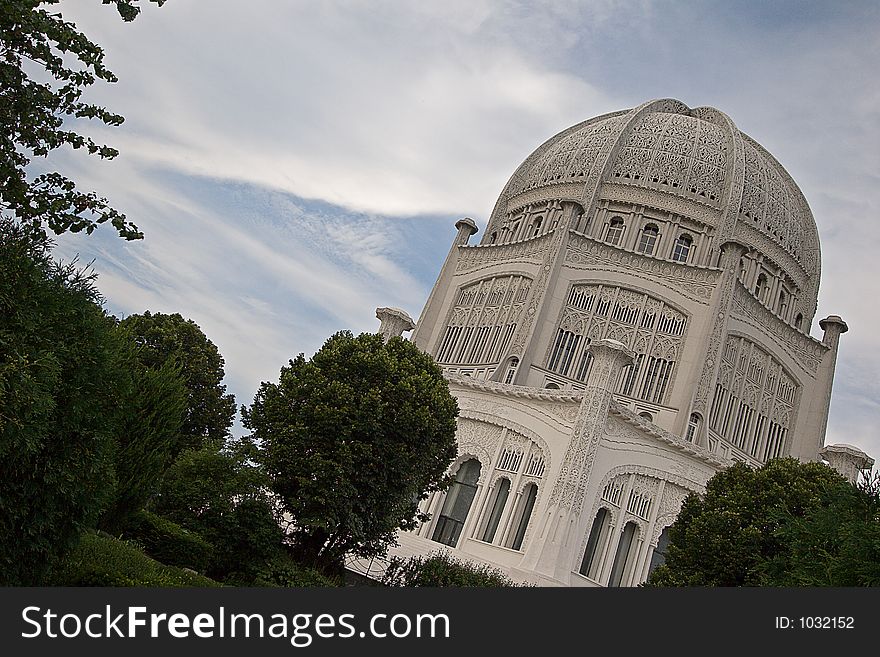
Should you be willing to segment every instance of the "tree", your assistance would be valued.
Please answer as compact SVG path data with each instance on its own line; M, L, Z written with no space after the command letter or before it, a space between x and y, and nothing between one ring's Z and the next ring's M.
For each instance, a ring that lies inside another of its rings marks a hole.
M120 321L120 330L126 332L137 347L137 358L143 366L157 370L167 363L179 369L187 391L187 400L184 419L180 431L181 436L174 448L175 455L186 449L199 449L208 441L222 441L228 436L236 411L234 395L226 393L226 386L221 383L224 377L224 360L213 342L209 340L196 323L177 314L147 313L132 315Z
M231 578L249 583L282 553L282 532L274 513L274 506L268 490L269 481L263 472L252 463L253 445L243 442L220 449L214 444L182 454L166 473L158 493L150 505L154 511L183 527L199 534L214 546L214 556L207 572L213 577L223 580Z
M855 489L837 472L822 463L802 463L793 458L773 459L756 470L741 462L719 472L710 479L703 496L691 495L686 499L675 522L669 529L670 540L665 562L649 576L648 585L660 586L778 586L798 553L803 555L806 543L796 546L793 539L801 522L813 527L828 520L827 512L838 504L845 504Z
M419 500L449 484L445 473L456 452L455 436L457 407L440 370L431 357L400 337L384 342L380 335L339 332L330 338L309 361L301 354L281 370L279 384L263 382L250 409L242 408L243 421L260 449L255 459L264 467L291 523L287 538L295 560L331 573L340 567L345 553L368 557L385 554L397 529L410 529L426 517L416 515Z
M144 367L137 362L132 345L127 342L125 333L117 328L114 337L118 339L125 380L116 390L120 406L115 431L114 468L116 484L113 500L101 517L100 525L109 530L118 528L131 514L140 510L155 493L161 479L180 451L180 430L186 409L187 391L177 368L172 363L166 363L157 368Z
M82 529L92 525L113 494L113 440L119 408L115 393L124 382L112 336L113 322L101 309L93 275L71 264L61 265L51 259L46 241L34 241L17 222L1 222L0 227L0 584L27 585L38 583L43 572L75 543Z
M800 517L785 513L776 535L787 545L787 550L768 560L765 569L767 581L772 586L832 586L837 587L880 586L880 478L876 477L863 480L858 487L846 484L831 490L820 507L810 514Z
M29 179L26 170L33 157L45 157L60 146L84 149L104 159L113 159L119 152L75 131L75 121L82 119L95 119L107 125L118 126L124 119L102 107L82 101L83 93L99 79L109 83L117 79L103 64L104 51L58 13L53 13L42 7L57 5L59 0L5 0L0 6L0 172L0 217L13 217L43 235L47 227L56 233L85 231L91 234L99 224L109 221L123 238L131 240L143 237L137 227L95 193L78 190L75 182L57 172L48 172ZM139 12L138 0L103 0L103 4L114 4L123 20L132 21ZM161 6L166 0L150 0Z

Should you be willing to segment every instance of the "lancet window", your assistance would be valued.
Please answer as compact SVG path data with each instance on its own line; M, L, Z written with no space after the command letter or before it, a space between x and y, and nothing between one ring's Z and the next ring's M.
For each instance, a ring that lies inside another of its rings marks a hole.
M547 369L572 379L587 381L592 358L588 348L591 343L606 338L618 340L635 352L634 364L626 368L617 389L617 393L655 403L664 403L668 395L687 325L687 317L661 300L644 293L618 287L588 284L572 285L556 332L547 355Z
M517 550L521 549L535 503L539 484L545 471L546 464L544 451L537 443L514 431L508 430L504 444L496 459L493 476L494 481L486 497L481 519L475 535L480 540Z
M446 364L482 364L497 363L502 358L513 335L529 291L531 281L528 277L515 275L490 278L465 286L458 291L449 321L442 335L436 351L438 362Z
M710 430L743 452L762 462L784 454L785 442L793 422L799 390L799 386L780 363L757 345L743 337L729 336L724 348L709 419Z

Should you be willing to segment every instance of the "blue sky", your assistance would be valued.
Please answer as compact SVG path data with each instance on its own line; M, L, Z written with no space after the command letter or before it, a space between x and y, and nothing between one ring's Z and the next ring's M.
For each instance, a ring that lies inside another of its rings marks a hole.
M880 5L875 2L683 2L644 0L580 2L271 2L267 0L170 0L160 9L150 5L129 25L96 0L65 0L60 10L106 50L106 62L121 81L91 91L91 98L127 117L121 128L88 127L90 133L121 149L121 156L109 163L59 152L51 162L106 196L147 234L142 242L124 243L109 229L59 239L59 255L93 260L109 310L120 315L145 311L178 312L197 321L226 358L227 383L241 405L250 403L261 380L276 380L280 367L299 352L310 354L335 330L376 330L375 307L399 306L417 318L454 236L454 220L469 215L482 227L508 176L535 147L561 129L590 117L664 96L719 108L775 155L799 183L816 217L822 245L823 271L817 318L839 313L851 326L841 345L826 442L849 442L880 458L878 415L880 356L877 249L880 244Z

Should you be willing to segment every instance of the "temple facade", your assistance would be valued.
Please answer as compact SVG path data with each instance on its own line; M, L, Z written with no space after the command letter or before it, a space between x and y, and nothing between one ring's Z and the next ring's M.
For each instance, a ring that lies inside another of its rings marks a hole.
M773 457L792 456L807 462L824 458L851 479L874 461L851 446L823 445L839 339L848 327L838 315L818 320L821 338L812 337L821 269L817 227L802 192L778 161L718 110L664 98L588 120L552 136L522 163L504 187L479 242L474 220L460 219L451 249L417 323L398 308L377 310L386 337L412 330L411 341L437 359L460 406L453 487L422 502L432 519L417 530L400 534L399 556L446 550L460 558L491 564L515 579L545 586L634 586L663 560L669 527L688 492L701 492L712 474L738 460L757 467Z

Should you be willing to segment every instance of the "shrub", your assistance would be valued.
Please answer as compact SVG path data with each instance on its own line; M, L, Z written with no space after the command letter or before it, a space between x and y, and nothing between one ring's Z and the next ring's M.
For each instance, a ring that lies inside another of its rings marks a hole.
M390 561L382 580L383 584L394 587L512 587L525 586L510 579L501 571L484 564L480 565L457 559L441 552L424 557L415 556L405 560L394 556Z
M85 532L78 544L66 558L56 565L51 573L48 583L57 586L114 586L137 587L217 587L218 583L204 576L175 567L162 564L145 555L135 544L118 539L103 533Z
M341 581L327 576L317 570L300 565L287 556L281 556L264 568L253 583L254 586L291 588L296 587L337 587L341 585Z
M206 572L214 556L214 547L202 537L166 519L146 511L141 511L132 515L123 527L123 535L141 546L144 552L163 564L189 568L201 572Z

